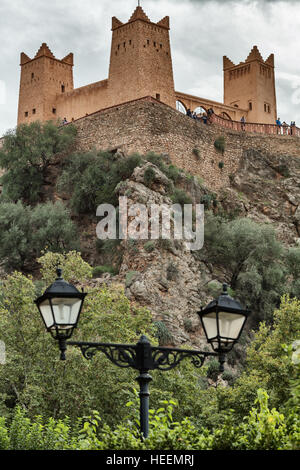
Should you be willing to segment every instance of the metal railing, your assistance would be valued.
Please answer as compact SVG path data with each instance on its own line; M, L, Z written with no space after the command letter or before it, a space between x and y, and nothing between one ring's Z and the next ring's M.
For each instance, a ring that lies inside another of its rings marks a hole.
M275 124L251 123L244 123L239 121L235 121L223 118L213 113L210 118L210 122L221 126L226 128L241 132L256 133L261 134L272 135L276 135L295 136L300 137L300 128L296 127L297 126L283 125L279 126Z

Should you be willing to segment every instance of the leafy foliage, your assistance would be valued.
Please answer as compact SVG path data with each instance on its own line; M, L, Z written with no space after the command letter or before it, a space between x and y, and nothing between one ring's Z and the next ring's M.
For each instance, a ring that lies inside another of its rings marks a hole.
M30 262L40 255L42 250L48 248L59 252L67 249L78 247L77 231L71 219L68 211L61 202L40 204L33 208L29 206L23 205L21 201L17 203L4 203L0 205L0 255L6 269L19 268L23 269L26 263Z
M156 334L155 334L159 341L159 344L162 346L172 343L174 339L171 333L164 322L162 321L155 321L154 324L156 328Z
M116 371L116 367L100 354L91 361L85 361L78 350L74 348L68 348L66 363L60 362L57 346L48 333L44 331L43 324L33 303L36 296L36 289L32 280L17 272L7 277L2 284L0 294L0 335L6 346L7 361L0 369L0 410L4 416L18 403L31 414L42 414L47 417L62 418L67 414L73 421L77 416L84 415L96 407L107 422L114 422L117 414L121 418L124 414L124 407L134 383L135 372L126 370ZM145 309L131 307L121 288L104 288L100 290L94 288L89 290L80 322L80 327L74 335L74 339L126 343L136 343L142 334L146 334L155 343L153 326L149 312ZM112 396L119 396L116 402L115 415L111 413L111 404ZM54 257L49 260L46 255L46 274L45 278L49 278L49 262L55 263ZM64 272L68 279L68 267ZM52 277L56 276L53 270Z
M109 273L113 275L117 274L117 273L116 269L112 266L108 265L100 265L102 266L97 266L93 268L93 277L96 277L100 275L105 273Z
M251 318L257 325L260 320L270 319L274 308L278 305L280 298L285 292L287 288L286 268L284 258L285 251L283 245L277 240L274 229L268 225L258 224L248 218L241 218L230 220L223 219L222 217L207 213L205 227L205 240L204 245L206 261L223 266L226 270L230 279L229 284L235 292L236 296L242 298L244 304L248 305L255 314Z
M235 382L233 387L228 389L218 390L218 399L223 409L234 409L240 417L244 416L253 405L258 388L263 387L269 395L272 406L278 409L286 403L291 396L290 382L297 377L298 370L293 364L282 346L287 343L290 344L298 337L300 328L300 301L296 299L291 299L287 296L283 296L280 308L274 312L274 321L272 326L267 326L266 323L261 323L258 331L255 335L247 351L246 363L247 365L244 371Z
M268 405L268 394L260 388L257 394L256 405L245 418L244 422L237 425L232 424L230 417L219 427L212 431L202 428L199 432L187 417L178 423L173 418L173 410L178 404L172 400L168 401L161 401L160 408L150 411L150 431L147 440L141 437L138 428L139 423L138 419L125 421L113 428L105 424L101 426L101 419L98 412L94 411L92 415L83 419L79 419L72 425L67 417L62 420L49 419L45 420L39 415L33 421L27 417L25 411L17 407L9 427L2 418L0 424L0 450L148 450L264 450L286 450L299 449L300 442L297 430L288 428L286 417L275 409L269 410ZM128 402L128 407L135 402Z
M63 268L63 276L66 281L71 283L75 283L87 281L92 278L93 268L81 258L81 252L71 251L67 253L60 253L46 252L37 260L41 266L41 272L42 278L46 285L52 284L56 277L56 268L58 267Z
M223 154L224 154L226 146L225 136L220 136L215 140L214 144L214 148L215 146L216 150Z
M40 201L42 197L42 186L46 182L48 167L54 163L56 156L70 148L76 135L76 128L72 125L64 126L59 128L55 123L50 121L45 123L38 122L34 122L28 125L24 124L19 125L16 129L7 133L4 137L3 146L0 150L0 167L6 170L4 174L1 178L1 183L3 186L2 200L16 202L20 200L27 203L35 203Z
M103 203L117 205L117 198L115 191L118 184L130 176L136 166L140 165L142 158L138 155L132 155L127 158L122 158L115 160L111 152L92 152L85 154L76 154L69 157L65 164L64 170L58 181L58 189L59 191L70 195L70 207L78 214L84 213L95 214L97 206Z

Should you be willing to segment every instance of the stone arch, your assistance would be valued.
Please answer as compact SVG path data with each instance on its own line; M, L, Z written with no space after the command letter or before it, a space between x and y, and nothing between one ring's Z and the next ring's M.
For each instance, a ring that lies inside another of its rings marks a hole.
M178 100L176 100L176 110L182 112L180 113L186 114L187 110L186 106L185 105L182 101Z
M207 113L207 109L204 107L200 105L199 105L194 109L193 113L194 111L197 115L205 113L205 114Z
M223 111L220 115L220 117L224 118L222 119L232 120L232 117L231 119L230 115Z

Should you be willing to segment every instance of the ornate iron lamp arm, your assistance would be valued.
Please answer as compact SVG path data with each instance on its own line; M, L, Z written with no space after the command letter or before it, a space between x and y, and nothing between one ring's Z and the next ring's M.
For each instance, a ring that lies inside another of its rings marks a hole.
M143 335L136 345L108 343L85 342L75 341L60 341L61 359L65 359L66 346L74 346L79 348L86 359L91 360L97 352L102 352L115 365L122 368L132 368L137 370L141 373L136 379L140 386L140 390L139 394L140 400L140 426L142 434L146 438L149 432L149 383L153 380L148 370L160 370L165 371L173 369L184 359L189 358L195 367L200 368L204 363L206 357L219 356L220 364L220 370L224 360L219 354L212 352L204 352L196 350L191 350L175 348L152 347L147 337Z
M191 359L192 364L197 368L201 368L203 365L206 358L213 356L218 356L218 354L211 352L204 352L197 350L189 350L174 348L152 347L152 352L153 368L161 370L170 370L176 367L182 360L186 359Z
M103 352L109 360L119 367L124 368L128 368L130 367L135 368L136 360L136 345L117 344L111 343L80 342L73 341L69 341L65 344L72 346L79 347L83 355L86 359L90 360L94 357L97 352Z

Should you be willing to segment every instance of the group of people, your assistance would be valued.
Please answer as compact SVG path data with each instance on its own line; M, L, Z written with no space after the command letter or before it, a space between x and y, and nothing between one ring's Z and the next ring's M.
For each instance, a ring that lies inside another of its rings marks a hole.
M211 107L207 110L208 111L198 115L197 116L196 112L193 112L189 109L187 109L187 116L201 121L205 124L209 123L211 119L210 119L213 113L214 115L214 111Z
M283 120L282 124L279 116L276 120L277 132L279 134L289 135L293 135L293 131L296 126L295 121L291 121L290 125L289 125L284 121Z

